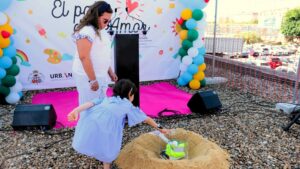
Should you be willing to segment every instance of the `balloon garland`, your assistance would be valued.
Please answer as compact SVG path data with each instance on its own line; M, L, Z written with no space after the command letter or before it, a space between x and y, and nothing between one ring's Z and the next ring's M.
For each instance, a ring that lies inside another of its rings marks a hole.
M190 88L195 90L200 88L201 86L204 87L206 83L205 78L205 74L204 72L206 68L206 64L204 62L204 57L206 50L204 47L203 37L203 33L206 22L205 21L205 15L202 10L207 4L210 0L179 0L184 6L189 7L181 11L181 18L177 22L181 27L179 34L181 41L181 47L178 52L178 55L181 56L180 71L181 72L177 82L179 86L184 86L188 85Z
M17 52L16 48L14 47L14 43L12 35L13 35L14 31L12 27L9 22L10 22L9 17L1 11L2 10L6 9L9 5L11 1L5 0L3 1L6 3L1 4L0 6L0 63L0 96L1 102L5 101L10 104L15 104L20 100L23 95L22 90L22 85L18 80L17 76L20 72L20 68L17 64L17 60L16 56Z

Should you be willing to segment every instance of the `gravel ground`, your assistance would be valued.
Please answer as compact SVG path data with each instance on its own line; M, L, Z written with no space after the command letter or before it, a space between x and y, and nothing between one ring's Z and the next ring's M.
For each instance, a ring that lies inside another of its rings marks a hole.
M284 132L281 128L281 126L288 123L289 119L285 114L275 111L275 103L273 103L248 93L226 87L227 85L211 85L200 90L206 90L211 89L216 91L223 105L221 112L208 115L193 114L185 117L162 118L157 120L165 126L169 128L183 128L198 133L221 146L223 149L227 150L231 157L231 168L287 168L300 169L300 125L293 125L289 132ZM13 131L10 126L15 106L7 105L0 105L0 168L43 168L101 168L102 164L96 160L77 153L71 148L71 139L74 133L74 129L61 129L51 130L47 132L37 131ZM141 134L148 132L152 130L148 125L141 124L135 127L124 129L124 135L123 144L125 144ZM74 88L69 88L65 89L58 89L34 91L29 91L24 94L24 98L21 103L30 103L33 95L40 92L74 90ZM186 88L181 88L191 93L195 93L197 91L191 91ZM169 81L175 85L174 80ZM114 164L113 168L118 168Z

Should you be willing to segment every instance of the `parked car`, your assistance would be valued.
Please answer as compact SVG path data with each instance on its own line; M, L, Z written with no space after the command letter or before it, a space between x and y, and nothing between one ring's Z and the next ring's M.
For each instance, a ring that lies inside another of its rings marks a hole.
M275 69L280 66L282 66L282 62L279 58L275 57L277 58L270 58L272 59L268 62L271 68L271 69Z
M240 58L248 58L249 54L249 53L244 51L244 52L241 53L237 56Z
M263 48L261 52L261 55L264 56L268 56L270 52L269 49L270 48Z

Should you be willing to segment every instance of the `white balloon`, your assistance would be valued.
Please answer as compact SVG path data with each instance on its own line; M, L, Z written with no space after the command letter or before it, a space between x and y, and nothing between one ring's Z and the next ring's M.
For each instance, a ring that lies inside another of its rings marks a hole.
M17 93L21 91L22 91L23 86L22 85L20 82L16 82L14 86L10 87L10 91L12 92L16 92Z
M197 30L198 34L198 39L201 39L206 36L204 36L204 31L202 30Z
M187 55L188 56L184 56L182 60L182 63L188 66L189 65L191 64L193 60L191 56Z
M19 94L15 92L11 92L8 96L5 97L6 102L10 104L16 104L20 99L20 98Z
M8 21L8 19L6 15L2 12L0 12L0 25L3 25L7 23Z
M193 47L198 48L202 48L200 47L204 46L204 40L203 42L202 37L199 37L198 39L193 42Z
M180 71L183 72L187 69L188 66L183 63L181 63L179 69L180 67Z
M197 53L199 53L197 48L193 47L189 48L187 52L189 54L187 55L193 58L199 54Z

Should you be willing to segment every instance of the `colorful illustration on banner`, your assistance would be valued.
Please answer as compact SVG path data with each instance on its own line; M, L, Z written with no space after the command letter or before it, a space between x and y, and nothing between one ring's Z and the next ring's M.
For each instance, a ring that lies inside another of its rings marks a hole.
M30 8L28 11L29 16L30 15L34 14L33 13L33 12Z
M29 74L28 79L28 81L29 83L37 85L41 83L45 80L45 76L37 70L34 70L33 72Z
M60 52L56 50L48 48L44 50L44 52L47 56L48 55L47 61L52 64L57 64L61 62L62 60L62 56Z
M138 7L139 3L138 2L134 2L130 0L126 0L126 7L128 8L128 12L129 14Z
M59 32L57 35L61 38L67 38L67 34L64 32Z
M26 38L25 43L29 44L31 42L29 38Z
M67 53L64 53L62 56L62 60L65 61L69 61L73 60L74 57L71 55Z
M169 6L170 9L174 9L176 7L175 4L176 3L170 3Z
M159 49L159 55L161 55L161 57L164 53L165 52L161 49L160 51Z
M156 10L156 12L158 15L162 14L163 10L162 8L158 7Z
M29 62L28 55L27 57L26 53L19 49L17 49L17 55L16 53L17 59L18 57L21 61L21 65L28 67L30 67L31 66Z
M38 25L35 26L35 27L38 32L40 36L46 39L47 39L47 35L46 31L42 26L38 24Z
M142 12L144 12L145 11L141 8L145 5L139 1L141 0L126 0L125 3L123 1L117 0L116 1L117 6L118 4L117 10L118 8L118 13L120 17L124 15L124 16L127 21L128 17L128 14L134 17L140 17ZM126 9L125 10L127 9L127 11L123 11L119 9L125 8L124 7L124 5Z
M178 20L180 19L176 18L176 21L172 21L172 27L171 25L172 31L173 32L176 37L181 30L182 30L181 26L178 22Z

